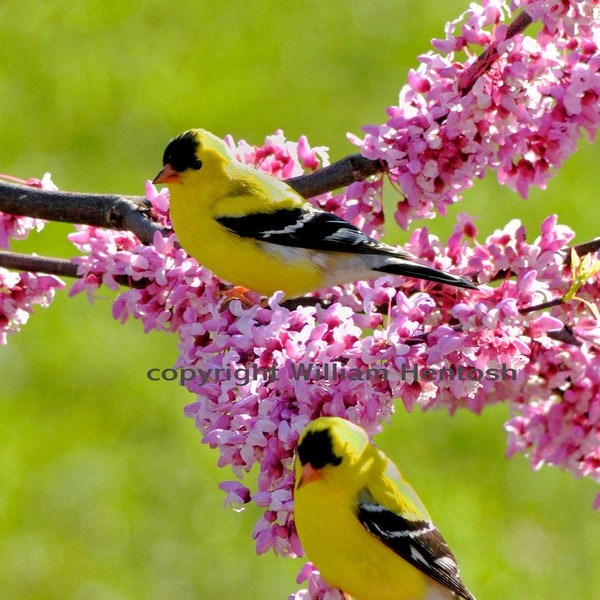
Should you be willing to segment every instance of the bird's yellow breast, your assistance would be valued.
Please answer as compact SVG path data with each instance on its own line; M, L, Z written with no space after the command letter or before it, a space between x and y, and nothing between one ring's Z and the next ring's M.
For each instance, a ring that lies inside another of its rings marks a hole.
M420 600L426 598L438 586L393 552L374 536L368 533L358 520L353 509L354 498L349 499L347 494L330 486L321 478L296 490L294 500L296 526L307 555L329 584L341 589L358 600ZM449 598L454 596L445 594L434 597Z
M274 245L242 238L230 232L215 219L209 207L204 205L187 196L182 185L171 186L171 202L170 213L177 236L183 248L201 264L209 269L222 279L253 290L265 295L271 295L278 290L282 290L290 297L297 296L320 287L323 275L321 269L311 258L309 252L303 249Z

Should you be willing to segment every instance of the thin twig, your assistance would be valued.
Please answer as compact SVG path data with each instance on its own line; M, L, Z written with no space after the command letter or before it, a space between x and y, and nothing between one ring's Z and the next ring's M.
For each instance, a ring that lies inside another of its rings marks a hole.
M72 277L77 278L81 277L77 271L77 265L65 259L30 255L16 252L0 251L0 267L10 269L35 273L42 273L54 275L61 277Z
M25 271L35 273L42 273L61 277L82 278L82 275L78 273L78 266L74 263L66 259L41 256L34 256L26 254L14 252L0 251L0 267L21 271ZM120 285L138 289L144 289L150 282L147 278L136 280L127 275L114 275L113 278Z
M546 335L552 339L568 344L573 345L580 347L583 345L583 342L576 337L571 329L567 326L566 326L559 330L551 330L546 332Z
M578 244L571 247L567 248L568 251L564 261L566 265L571 265L571 250L574 249L579 257L582 257L588 254L598 252L600 249L600 238L596 238L596 239Z
M519 313L524 315L533 312L543 310L564 304L562 297L542 303L519 309Z
M459 83L461 88L461 94L464 96L471 91L482 72L489 70L492 65L500 56L497 49L497 44L493 43L484 52L480 54L475 62L462 73ZM506 39L509 39L522 32L532 23L532 19L528 13L524 11L518 15L514 21L509 24L507 28Z
M65 277L81 277L77 272L77 267L70 260L50 257L35 256L14 252L0 251L0 267L16 270L45 273ZM579 256L600 250L600 238L568 247L565 252L564 261L566 265L570 264L571 249L575 250ZM519 309L520 314L525 314L554 307L563 304L562 298L556 298L549 301ZM323 301L317 297L306 297L302 298L287 299L284 303L291 310L301 304L316 304ZM133 282L125 276L119 281L122 285L139 288L145 287L144 280ZM501 279L505 279L508 273L503 270Z
M567 267L571 264L571 251L574 250L581 257L589 254L598 252L600 249L600 238L596 238L596 239L571 246L566 248L563 261ZM560 297L549 301L519 309L519 314L528 314L536 311L543 310L564 304L564 298Z

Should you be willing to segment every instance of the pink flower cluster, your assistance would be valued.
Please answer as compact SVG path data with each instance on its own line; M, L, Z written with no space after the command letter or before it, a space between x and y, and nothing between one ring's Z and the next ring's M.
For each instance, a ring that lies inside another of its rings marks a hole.
M306 563L301 569L297 578L297 583L302 583L308 580L308 589L302 589L288 597L288 600L309 600L313 599L324 600L345 600L346 597L338 590L332 588L321 578L319 573L313 569L311 563Z
M0 344L5 345L7 341L7 335L17 333L28 320L34 306L48 307L53 300L56 290L64 288L65 284L59 278L49 275L24 272L17 273L0 267ZM18 240L26 239L33 230L40 231L44 226L45 222L39 219L11 215L4 213L0 213L0 249L9 249L11 239ZM52 182L49 174L45 174L42 180L32 179L25 181L3 175L1 177L23 184L50 190L57 190L56 186Z
M54 298L56 289L62 289L66 286L61 280L54 276L27 272L15 273L0 267L0 344L7 345L7 335L17 333L28 320L36 304L46 309Z
M321 293L322 304L287 306L278 293L266 305L244 306L236 300L227 304L222 295L222 283L175 245L175 236L156 237L154 246L140 245L131 235L85 227L70 237L87 254L78 260L85 276L73 289L95 291L100 281L113 285L116 274L147 282L144 288L125 291L114 301L114 317L124 322L130 316L142 320L145 330L158 329L178 333L181 353L175 367L206 374L186 382L197 398L185 411L203 434L203 441L219 451L219 466L231 466L239 480L222 482L226 503L239 507L251 501L265 509L254 530L257 550L292 556L303 554L293 523L293 464L296 442L306 423L322 414L347 417L375 434L400 398L408 412L415 408L444 408L451 412L461 407L477 412L495 402L510 402L513 417L509 424L509 452L526 451L538 465L547 462L600 481L598 409L592 408L599 402L600 366L596 349L600 332L585 303L580 300L523 315L520 309L563 296L570 287L571 273L561 252L574 235L549 216L536 240L528 241L525 229L515 220L480 242L473 220L462 213L453 233L445 244L423 229L414 230L406 248L438 268L468 276L476 274L482 290L473 292L391 277L334 288ZM241 158L269 171L305 167L305 161L289 153L289 142L268 142L264 147L240 152ZM344 206L365 203L378 212L371 184L364 184L349 196L325 194L316 200L344 216ZM161 220L167 223L168 196L147 184L147 194ZM592 303L599 293L598 277L589 280L578 292L577 296ZM251 490L241 481L252 468L259 468L256 489ZM565 344L555 334L568 327L579 345ZM321 590L316 574L311 580L312 597L324 597ZM557 399L576 398L568 410ZM272 160L277 152L286 160Z
M224 139L234 151L241 162L254 165L264 171L280 179L289 179L329 164L327 147L310 148L306 136L301 136L297 142L286 141L282 131L278 130L271 136L267 137L262 147L252 146L242 140L236 144L230 135ZM355 182L348 186L344 193L336 195L326 194L312 198L311 202L323 210L337 214L350 221L369 235L379 238L384 220L381 197L382 180Z
M432 217L435 210L444 215L447 205L457 201L461 192L490 169L496 172L499 182L509 185L525 198L531 185L542 187L574 150L583 129L593 138L600 121L600 8L595 0L573 1L545 0L504 2L500 0L484 0L480 5L473 3L461 17L447 25L445 39L434 40L434 47L442 53L429 52L419 57L420 67L409 73L408 82L401 90L399 104L388 108L388 121L383 125L365 127L365 139L352 138L366 157L387 162L391 179L399 184L405 196L395 215L399 225L406 229L414 218ZM507 18L520 7L544 26L536 39L521 34L508 38ZM474 55L463 64L454 56L461 51L480 52L485 46L497 50L482 61Z
M434 267L477 279L480 291L467 291L389 276L326 290L317 295L320 303L285 304L277 293L263 306L224 300L223 283L177 247L174 233L165 238L157 234L153 246L144 246L131 234L81 226L70 238L84 254L76 260L83 278L72 287L72 293L86 291L90 298L101 283L116 288L118 275L146 285L120 293L113 307L114 317L123 322L130 316L143 322L145 331L156 329L177 333L181 353L175 367L204 374L185 383L197 398L185 409L203 435L203 441L219 451L219 465L232 467L237 479L221 483L226 503L240 508L251 501L265 509L254 530L257 550L292 556L303 555L293 522L293 460L298 438L306 423L320 415L344 416L375 434L400 400L408 412L416 407L480 412L489 404L507 401L513 416L507 424L509 453L526 452L535 468L548 463L600 482L600 327L589 307L600 297L600 277L590 274L572 301L529 312L522 310L562 298L570 288L573 276L564 251L574 234L550 216L542 223L539 236L532 240L517 220L482 241L471 218L462 213L450 238L443 243L424 228L414 230L405 248ZM396 221L405 228L414 218L440 212L489 167L497 171L499 179L525 195L529 185L542 185L574 148L582 127L593 134L600 114L597 2L504 2L490 0L471 7L434 45L446 55L427 53L401 93L399 105L388 109L388 123L369 128L361 149L366 156L387 161L390 177L400 185L406 197L398 206ZM242 161L283 179L327 163L323 148L311 148L304 137L292 144L278 131L260 147L226 139ZM383 223L380 180L351 184L341 195L324 194L310 201L351 221L375 236ZM505 19L519 6L544 24L536 40L520 35L508 39ZM341 596L327 587L309 565L303 568L298 581L309 579L309 588L292 597L299 599L335 600ZM453 53L490 43L499 51L483 65L458 63ZM146 191L159 221L168 225L168 194L147 184ZM255 490L243 484L244 475L254 468L259 471Z
M8 249L10 246L10 239L18 240L22 240L27 238L30 232L34 230L41 231L45 225L45 221L28 217L16 216L0 212L0 249ZM8 179L12 182L33 187L54 191L58 189L52 181L49 173L46 173L41 180L34 178L25 181L15 177L4 175L0 175L0 179Z

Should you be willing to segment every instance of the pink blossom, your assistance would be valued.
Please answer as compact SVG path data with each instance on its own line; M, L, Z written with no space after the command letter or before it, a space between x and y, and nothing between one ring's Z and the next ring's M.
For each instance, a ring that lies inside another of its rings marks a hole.
M414 218L431 217L435 210L443 215L447 205L460 199L459 194L488 169L495 170L500 183L507 184L526 198L530 186L544 187L564 160L573 152L584 128L592 137L600 120L600 80L597 51L600 34L590 23L598 22L597 4L593 2L562 2L545 0L516 2L486 1L479 5L473 3L459 18L447 25L445 40L434 40L434 46L441 54L429 52L420 56L420 68L410 72L408 84L401 89L398 106L388 107L388 120L382 126L367 126L360 150L367 158L387 161L390 178L400 186L405 196L395 214L396 222L406 230ZM521 6L536 20L541 20L545 26L536 39L521 34L505 41L507 28L504 23ZM492 63L473 71L475 57L463 66L454 59L454 52L467 48L482 48L492 42L499 50Z
M510 451L523 451L531 455L534 466L547 462L600 480L595 461L594 432L600 430L600 408L594 413L581 398L594 402L594 393L581 395L573 411L551 412L541 399L568 393L576 381L586 389L593 384L593 354L590 350L596 332L582 303L562 304L544 313L521 314L519 309L564 294L570 285L570 273L560 253L574 234L551 217L545 220L536 239L529 241L525 228L516 220L481 241L470 217L462 212L450 240L444 243L422 228L414 231L406 247L429 264L487 282L502 281L469 293L418 281L399 280L390 276L326 290L321 296L324 305L285 307L281 293L269 299L267 305L245 306L236 301L225 304L220 294L221 282L175 246L175 236L157 237L153 246L143 246L128 235L85 228L71 237L87 254L81 260L82 270L110 283L116 274L145 279L146 288L124 291L115 301L114 316L123 321L129 316L142 320L145 330L160 329L178 333L180 356L175 367L212 373L205 381L185 381L197 399L184 410L203 434L203 441L219 451L219 466L230 466L241 481L251 469L258 469L254 490L234 481L222 484L227 503L242 505L253 502L265 510L253 531L257 552L273 551L286 556L303 555L294 527L292 498L294 450L305 423L321 414L345 416L375 434L394 409L395 398L401 398L406 410L444 408L451 413L463 407L478 413L493 402L510 402L514 417L508 424ZM360 202L381 210L368 182L337 196L325 194L316 200L344 216ZM279 139L279 149L271 138L265 150L241 146L245 159L275 166L274 156L280 170L298 155ZM568 349L548 335L568 323L583 346ZM596 421L573 428L571 424L580 409L598 415ZM589 281L579 292L582 298L593 298L599 282ZM333 593L311 578L312 597ZM164 198L149 186L149 194L157 207ZM491 369L496 377L484 376Z
M205 381L190 380L185 383L197 398L184 410L202 433L204 442L219 451L219 466L229 466L241 481L252 468L258 470L253 490L239 482L224 482L225 502L240 507L252 501L264 510L253 531L257 552L273 551L284 556L303 556L293 521L294 450L304 425L321 414L345 416L375 434L394 409L395 399L401 398L406 410L443 408L452 413L462 407L478 413L494 402L509 402L513 416L507 425L510 452L528 453L535 468L548 463L600 481L597 437L600 431L599 378L593 346L599 332L585 305L578 301L523 315L519 309L562 296L570 287L571 275L561 253L574 234L551 216L541 224L539 236L531 241L524 227L516 219L481 241L471 218L462 212L449 240L443 243L424 228L414 230L406 248L431 265L467 276L475 276L483 284L480 291L468 293L423 282L390 277L333 288L321 294L322 305L288 308L279 292L262 305L247 306L222 300L220 281L177 248L174 235L156 238L154 246L144 246L128 235L84 227L71 238L86 253L79 262L91 285L113 281L116 274L145 279L146 288L127 290L115 300L114 316L122 321L131 316L143 322L145 330L160 329L178 333L180 355L175 367L212 373ZM342 215L361 219L357 204L374 207L373 215L380 214L379 198L370 183L352 186L342 195L325 194L314 201ZM279 149L271 139L264 151L242 145L245 158L271 167L287 168L297 154L279 139ZM312 575L307 598L339 597L319 579ZM549 335L567 325L582 346L567 346ZM591 301L598 292L598 280L590 280L578 291L578 296ZM148 195L163 212L165 196L148 187ZM554 400L561 395L564 406Z
M296 594L293 594L288 597L288 600L302 600L306 599L319 600L344 600L344 596L341 591L333 589L321 578L319 572L315 569L311 563L306 563L301 569L297 577L297 583L309 582L309 590L302 590Z
M34 230L41 231L46 223L44 220L27 217L16 216L0 212L0 249L4 248L8 249L10 245L9 239L22 240L27 238L30 232ZM27 181L14 177L0 174L0 178L7 179L12 182L33 187L54 191L58 189L52 181L50 173L46 173L41 180L35 178L31 178Z
M226 492L227 495L223 503L224 507L228 505L242 505L248 503L250 499L250 490L244 486L238 481L224 481L219 484L219 489Z
M7 341L7 335L17 333L28 320L35 304L47 309L53 299L57 289L62 289L66 286L61 280L54 276L27 272L17 273L0 268L0 344L6 345Z
M572 274L564 256L574 233L551 216L542 223L536 238L516 219L481 240L472 218L461 212L449 240L439 240L424 227L414 229L406 248L427 264L468 277L481 284L474 292L391 276L335 287L313 295L319 304L285 304L281 293L253 306L224 301L220 280L177 247L175 234L156 237L152 246L144 246L131 234L81 226L69 237L83 254L75 260L82 277L71 292L86 291L90 299L101 284L117 289L117 275L145 285L119 294L112 311L117 320L140 319L146 331L157 329L178 334L180 355L174 367L206 375L183 382L196 398L184 411L201 432L204 442L219 452L219 466L230 466L237 480L221 483L226 503L240 506L253 502L264 510L253 531L257 553L268 551L291 557L304 555L293 522L294 450L304 425L319 415L344 416L376 434L401 400L406 410L442 408L451 414L462 408L478 413L491 403L506 402L512 416L506 424L509 454L526 453L534 469L549 464L600 483L600 359L597 351L600 329L590 308L599 298L599 277L589 277L570 302L560 302L571 286ZM575 147L583 129L593 136L600 118L597 7L593 1L520 1L483 0L447 26L444 39L434 41L434 50L424 53L383 124L364 127L364 141L350 135L369 159L386 161L389 177L404 193L393 217L405 229L416 219L441 213L490 168L496 171L498 180L526 196L531 185L543 187ZM328 163L326 149L310 147L305 137L291 143L279 130L259 147L225 138L240 160L279 178L290 178ZM381 178L353 184L338 194L323 194L309 201L354 222L371 235L382 235ZM308 591L297 592L293 599L340 599L308 564L301 572L301 581L308 579ZM512 12L523 9L543 26L536 37L507 35ZM146 192L158 220L169 228L168 194L147 183ZM488 43L499 51L483 65L475 58ZM21 280L6 274L7 287L18 296ZM254 468L257 482L249 487L241 483ZM546 310L522 310L544 304ZM463 65L456 53L468 55ZM7 301L9 315L16 311Z
M17 333L28 320L35 304L44 308L48 307L54 298L55 290L65 288L64 282L58 278L50 275L26 272L18 273L0 268L0 344L6 345L7 341L7 335ZM10 248L10 239L19 240L26 239L33 230L41 231L45 224L43 220L0 213L0 248ZM43 189L52 190L57 189L51 179L50 173L46 173L41 180L33 178L26 181L13 177L2 175L0 177L20 184Z

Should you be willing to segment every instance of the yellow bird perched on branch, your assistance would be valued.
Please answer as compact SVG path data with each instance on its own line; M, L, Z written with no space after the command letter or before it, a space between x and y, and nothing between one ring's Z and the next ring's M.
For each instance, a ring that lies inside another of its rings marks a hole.
M163 167L152 183L166 184L170 191L171 215L175 231L183 248L200 263L225 280L268 296L281 289L290 298L322 288L391 274L418 278L475 290L475 285L466 279L419 264L412 255L405 251L374 240L346 220L314 207L284 182L238 161L224 141L203 129L191 129L174 138L164 152Z
M322 417L308 424L300 438L297 449L294 501L295 522L300 540L308 556L327 582L358 600L476 600L460 579L457 561L431 519L421 501L390 459L370 443L366 432L360 427L342 418Z

